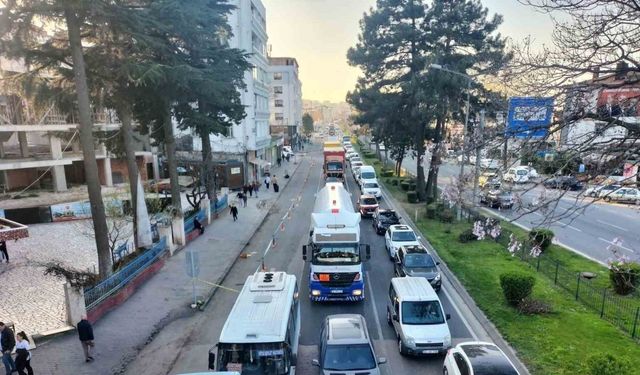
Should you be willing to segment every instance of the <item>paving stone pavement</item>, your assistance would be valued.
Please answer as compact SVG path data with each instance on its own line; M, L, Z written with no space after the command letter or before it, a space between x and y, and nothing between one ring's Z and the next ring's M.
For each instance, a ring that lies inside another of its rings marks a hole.
M132 296L123 304L107 314L94 325L96 340L95 362L85 363L79 341L75 332L38 343L38 348L33 351L32 365L37 374L55 375L64 374L122 374L127 365L148 342L164 327L177 319L188 318L198 313L188 307L192 296L191 280L185 273L185 250L197 250L200 254L201 269L200 279L211 281L215 281L235 259L269 212L276 212L280 208L272 207L277 197L272 188L267 192L263 185L259 193L259 198L250 198L246 208L240 206L238 222L233 222L228 210L223 211L218 219L206 228L204 235L197 238L168 260L161 270L149 280ZM277 175L282 189L286 186L289 180L283 178L285 168L292 175L299 165L305 162L300 160L295 165L293 160L289 163L284 162L282 167L272 167L272 173ZM199 284L197 293L202 295L207 290L205 286ZM265 201L266 205L260 205L259 201Z

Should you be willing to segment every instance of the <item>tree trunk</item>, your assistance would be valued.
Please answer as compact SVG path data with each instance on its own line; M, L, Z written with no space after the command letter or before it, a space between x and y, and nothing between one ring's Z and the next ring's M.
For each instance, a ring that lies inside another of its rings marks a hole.
M103 279L112 273L112 255L109 248L108 235L108 228L106 219L104 203L102 199L101 189L95 152L95 146L93 134L93 127L86 74L80 34L80 22L72 7L68 4L65 8L65 16L68 30L69 44L72 55L73 69L78 103L79 119L79 138L83 153L83 161L91 209L98 259L99 277Z
M212 212L215 208L215 204L217 204L216 184L215 173L212 157L212 152L210 140L210 132L202 131L200 135L202 142L203 175L207 196L211 202Z
M174 216L179 217L183 215L182 210L182 206L180 192L179 178L177 169L176 154L176 146L173 131L173 125L170 110L170 105L167 101L164 106L163 121L162 127L163 126L165 150L169 172L171 192L171 199L174 210Z
M422 159L424 158L425 150L424 146L425 132L425 125L421 123L421 124L417 126L414 139L415 150L417 154L417 158L416 173L417 177L416 184L416 190L419 201L424 201L426 198L425 182L425 178L424 169L422 163Z
M138 241L137 212L137 183L139 171L136 161L134 142L134 138L132 126L132 116L131 109L126 103L117 108L118 116L120 118L122 126L121 129L123 143L125 150L125 154L127 166L130 191L132 215L133 221L133 232L135 248L139 247Z
M437 180L438 176L440 159L439 161L439 150L445 128L445 111L441 110L436 120L436 127L434 137L434 146L431 158L426 190L427 200L427 204L437 201L438 192L437 188L438 184Z

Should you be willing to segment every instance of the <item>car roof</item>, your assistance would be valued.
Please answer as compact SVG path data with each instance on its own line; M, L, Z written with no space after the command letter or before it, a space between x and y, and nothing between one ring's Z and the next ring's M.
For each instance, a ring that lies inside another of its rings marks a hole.
M474 375L518 375L517 371L506 356L496 344L485 342L468 342L458 344L458 348L462 351L471 365Z
M331 344L364 343L369 341L366 322L363 316L358 314L338 314L327 316L325 321L328 337L328 343Z
M412 231L413 233L413 229L411 229L408 225L402 224L396 224L398 225L393 225L388 229L392 229L394 231Z
M413 301L430 301L439 300L439 297L427 279L423 277L396 277L391 279L391 283L396 293L402 300Z

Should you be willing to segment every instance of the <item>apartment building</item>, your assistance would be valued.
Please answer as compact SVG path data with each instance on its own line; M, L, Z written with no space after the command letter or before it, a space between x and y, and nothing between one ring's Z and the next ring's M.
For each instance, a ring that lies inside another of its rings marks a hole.
M270 109L271 113L270 120L271 134L283 134L285 144L296 146L302 129L302 86L299 76L299 66L297 60L291 57L269 57L269 75L271 79L271 86Z

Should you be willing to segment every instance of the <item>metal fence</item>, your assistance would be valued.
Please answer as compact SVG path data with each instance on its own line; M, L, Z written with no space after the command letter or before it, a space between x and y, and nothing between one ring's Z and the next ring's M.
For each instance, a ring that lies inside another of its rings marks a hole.
M187 219L185 219L184 224L184 228L185 234L187 234L194 230L194 221L196 218L202 223L204 222L206 218L206 214L204 209L200 209L197 213L191 216Z
M166 238L162 237L159 242L154 244L151 248L146 251L123 268L98 284L84 290L85 305L88 311L97 305L102 301L122 288L136 276L156 261L167 249Z
M212 212L213 214L218 213L227 208L228 204L228 195L226 194L223 196L218 198L217 203L216 201L215 207L212 207Z

